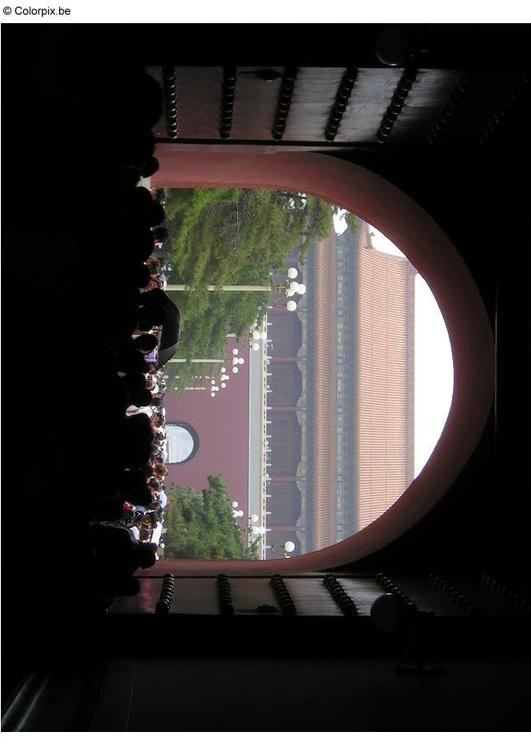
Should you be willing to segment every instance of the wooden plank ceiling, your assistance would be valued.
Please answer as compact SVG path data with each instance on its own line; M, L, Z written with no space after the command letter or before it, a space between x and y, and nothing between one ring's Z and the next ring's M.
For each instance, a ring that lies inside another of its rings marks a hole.
M159 140L251 143L304 144L342 147L363 144L371 146L396 145L514 143L524 139L522 112L528 95L528 75L520 70L501 70L423 69L411 65L404 67L220 67L151 66L148 71L164 85L166 109L154 132Z

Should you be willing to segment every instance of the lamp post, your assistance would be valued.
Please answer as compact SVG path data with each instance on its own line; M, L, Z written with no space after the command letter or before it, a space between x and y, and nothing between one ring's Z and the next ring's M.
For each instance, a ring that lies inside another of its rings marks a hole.
M301 283L296 280L299 275L298 269L294 267L290 267L287 271L287 279L285 282L277 284L275 287L275 291L282 293L289 298L286 304L287 311L293 312L297 310L297 302L292 298L296 295L302 296L306 293L307 289L305 284Z
M247 543L249 547L257 540L261 540L263 545L265 539L265 533L270 530L263 526L259 526L255 525L259 522L259 517L256 513L248 517L246 532L247 532Z
M285 282L277 284L263 285L206 285L206 290L214 292L255 292L259 293L270 292L281 293L287 299L286 306L287 311L293 312L297 310L297 301L292 298L296 295L303 296L306 292L306 286L297 280L299 273L298 269L292 266L287 269ZM267 330L258 331L256 327L251 333L250 350L257 352L264 345L264 352L267 348ZM189 364L208 364L219 363L224 364L226 360L215 358L196 358L192 359L180 358L171 358L170 363ZM239 350L235 347L232 351L232 374L237 375L241 366L245 363L245 359L239 355ZM229 377L222 374L219 386L212 381L210 391L210 397L215 398L219 391L227 388ZM190 292L194 289L184 284L167 284L165 292ZM266 368L271 357L265 357ZM225 374L226 368L222 366L221 371Z
M260 293L276 291L282 293L287 297L292 297L297 294L302 296L306 291L306 286L296 281L299 273L295 266L287 269L287 279L285 283L274 285L206 285L206 290L214 292L255 292ZM172 358L169 362L182 364L191 363L211 363L224 362L224 360L211 358L196 358L192 359ZM259 339L268 340L266 331L259 332L255 330L252 334L251 349L257 352L260 348ZM194 291L191 287L184 284L167 284L165 292L185 292ZM238 366L244 364L244 358L233 356L232 371L234 375L240 371ZM289 299L286 304L287 311L293 311L297 310L297 301ZM239 353L235 348L232 355ZM211 396L216 395L213 390Z
M271 292L271 287L268 285L224 285L220 286L212 285L208 285L205 287L208 291L217 292L215 291L242 292ZM186 285L172 284L168 284L165 291L182 292L189 292L194 290Z
M267 544L265 549L273 552L281 557L288 559L291 557L291 553L295 550L296 546L292 540L286 540L283 545L281 551L274 545L268 546Z

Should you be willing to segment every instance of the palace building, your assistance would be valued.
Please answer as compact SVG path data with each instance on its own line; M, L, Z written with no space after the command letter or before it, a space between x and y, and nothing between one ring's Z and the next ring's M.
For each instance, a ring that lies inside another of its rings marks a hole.
M269 325L271 389L267 414L272 445L267 525L271 530L269 538L277 550L287 538L296 543L297 552L308 552L331 545L370 524L393 504L413 480L414 435L414 269L407 259L380 252L371 246L368 223L362 221L355 234L348 230L338 238L333 230L327 239L316 242L300 271L308 290L295 314L278 305L268 313Z

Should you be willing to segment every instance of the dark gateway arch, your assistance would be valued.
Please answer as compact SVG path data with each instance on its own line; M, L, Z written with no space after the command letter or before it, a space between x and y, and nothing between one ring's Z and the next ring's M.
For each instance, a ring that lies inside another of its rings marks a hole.
M529 210L529 26L376 24L303 25L56 26L45 24L2 25L5 160L3 262L4 376L3 577L3 731L529 731L529 501L525 489L529 453L528 278L524 272ZM109 237L100 233L89 246L82 240L101 222L117 120L133 125L140 114L131 101L117 113L126 83L147 65L165 82L163 117L159 124L160 182L214 185L228 179L244 183L313 189L359 214L402 248L432 288L448 324L456 369L456 393L447 428L425 474L373 528L323 552L260 565L182 566L175 577L141 576L139 596L123 598L108 615L95 608L92 555L86 532L87 490L98 483L113 445L105 431L87 427L103 404L91 398L101 373L93 337L79 341L79 321L61 314L61 296L83 266L102 297ZM257 61L279 74L248 77ZM186 68L189 85L184 87L176 69Z

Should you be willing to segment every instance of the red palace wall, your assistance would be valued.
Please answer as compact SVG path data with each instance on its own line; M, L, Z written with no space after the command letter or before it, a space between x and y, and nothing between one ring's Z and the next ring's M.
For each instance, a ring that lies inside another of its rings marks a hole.
M184 464L168 464L167 484L173 482L201 490L207 487L208 474L221 474L228 488L231 499L238 501L244 513L242 524L247 520L248 478L248 397L249 391L248 344L236 344L234 338L229 338L225 353L227 362L231 362L233 347L239 348L239 355L245 358L245 365L239 365L239 373L232 374L230 365L226 364L230 380L227 388L218 392L215 398L211 398L210 391L188 391L179 403L174 395L166 396L165 405L167 422L182 421L189 423L197 432L200 444L196 455ZM207 385L210 390L210 380L204 380Z

